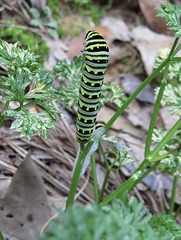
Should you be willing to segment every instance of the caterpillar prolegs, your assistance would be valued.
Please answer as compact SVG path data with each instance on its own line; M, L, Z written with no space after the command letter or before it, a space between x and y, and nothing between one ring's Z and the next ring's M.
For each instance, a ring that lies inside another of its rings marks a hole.
M91 136L94 130L94 127L98 111L99 105L99 100L101 93L101 89L104 79L104 75L106 71L109 58L109 49L107 44L103 37L97 32L93 31L88 31L85 37L83 55L83 63L81 79L81 84L79 92L78 109L77 115L76 132L77 141L81 143L87 143Z

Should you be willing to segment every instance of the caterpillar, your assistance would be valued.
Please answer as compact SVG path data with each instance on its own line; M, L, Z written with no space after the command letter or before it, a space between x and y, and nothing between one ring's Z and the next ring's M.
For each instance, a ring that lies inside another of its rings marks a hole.
M81 83L79 91L78 109L77 113L76 132L76 138L79 143L87 143L91 137L94 130L95 123L99 107L99 100L101 93L101 88L103 83L104 77L106 71L109 58L109 49L107 44L103 37L97 32L93 31L88 31L85 36L84 44L83 57L83 62L81 78Z

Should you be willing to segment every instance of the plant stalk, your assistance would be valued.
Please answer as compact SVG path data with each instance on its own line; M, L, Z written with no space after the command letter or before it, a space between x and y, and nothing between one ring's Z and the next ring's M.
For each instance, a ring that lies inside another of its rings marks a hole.
M78 158L77 163L75 167L71 183L68 196L66 203L66 209L73 206L74 199L75 197L76 191L78 184L81 172L85 159L91 148L93 144L93 143L91 140L86 146L86 148L84 144L80 144L80 152Z
M9 105L10 101L6 101L5 105L0 118L0 128L1 128L5 118L6 117L4 113L7 109L8 110Z
M161 71L170 60L170 58L167 58L150 74L144 81L135 91L127 100L118 110L108 122L104 127L104 131L103 133L104 135L107 131L117 119L128 106L142 90L145 86L149 84L154 77Z
M172 194L170 204L169 215L172 216L173 215L174 207L175 200L176 194L176 190L179 176L178 178L178 175L174 177L173 186L172 190Z
M96 163L95 158L95 154L94 152L91 156L92 171L93 180L94 192L95 203L98 204L99 200L98 194L99 196L98 191L97 179L96 170Z

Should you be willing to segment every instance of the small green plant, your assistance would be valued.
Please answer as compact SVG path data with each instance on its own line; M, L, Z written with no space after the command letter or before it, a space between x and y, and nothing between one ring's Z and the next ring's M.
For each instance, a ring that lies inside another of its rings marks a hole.
M84 208L80 206L76 206L76 207L72 209L70 208L63 212L60 212L60 219L51 223L50 229L46 231L42 236L37 239L42 240L63 240L67 239L84 240L82 239L90 240L94 239L95 240L121 240L153 240L151 239L158 240L179 240L181 235L181 227L175 223L175 221L169 216L162 214L153 217L149 214L147 209L143 209L143 203L138 203L135 198L131 197L129 201L114 200L111 205L101 206L95 205L97 204L88 205Z
M47 4L50 8L53 16L56 20L60 20L59 19L61 16L61 12L59 4L61 2L58 0L47 0Z
M43 15L43 17L41 17L41 15L40 11L36 8L31 8L31 12L35 19L31 20L30 24L37 27L44 26L46 29L48 33L52 38L57 39L58 39L57 26L58 28L57 22L53 17L52 19L50 8L45 7L47 6L42 6L41 11Z
M48 135L47 129L51 129L56 130L56 129L53 123L56 122L55 113L61 114L52 104L52 99L54 92L54 90L52 86L53 78L50 74L44 71L44 67L39 63L36 60L39 56L33 54L29 49L23 50L17 47L17 43L13 45L14 44L9 44L1 40L0 51L0 64L5 65L8 70L7 76L1 76L2 81L0 81L0 91L4 93L4 95L2 98L6 103L3 111L0 118L0 127L1 127L6 116L9 116L15 118L11 125L11 129L21 133L21 137L26 135L29 141L34 132L41 132L44 138L46 139ZM42 111L38 113L31 113L28 109L32 105L37 105L41 107ZM15 101L20 105L14 109L9 109L11 101Z
M66 0L66 2L69 2L74 4L77 10L81 15L85 15L89 14L93 21L96 26L98 26L100 22L101 17L105 16L108 10L111 8L113 0L109 0L106 2L108 3L103 6L96 6L94 2L91 0Z
M0 39L4 40L10 37L12 42L16 42L18 41L20 42L22 46L21 47L27 48L29 47L33 53L34 51L36 55L37 54L41 56L38 59L39 62L43 64L43 63L45 60L45 56L48 52L49 51L49 47L46 45L46 41L41 39L41 37L29 31L21 29L17 27L11 27L11 25L9 22L5 22L5 24L10 27L7 27L1 28L0 35Z

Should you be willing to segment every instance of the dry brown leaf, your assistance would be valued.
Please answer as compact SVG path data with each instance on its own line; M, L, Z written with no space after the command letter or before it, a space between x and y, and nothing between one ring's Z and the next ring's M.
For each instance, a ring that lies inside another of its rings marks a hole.
M82 54L81 50L83 50L83 45L85 34L85 32L80 33L78 36L76 36L74 37L70 40L68 45L69 49L67 53L68 59L71 60L72 60L74 56L81 56Z
M105 175L105 171L104 173L103 168L99 163L96 163L96 169L97 183L100 190L102 187Z
M11 179L10 178L2 177L0 179L0 198L3 198L4 197L11 182Z
M46 42L47 45L50 49L47 55L47 59L44 63L45 68L49 70L52 70L52 68L58 61L62 60L67 59L67 55L66 52L68 49L65 44L61 40L57 39L53 39L46 36L43 36L43 39L47 41Z
M102 25L106 26L110 29L111 33L111 40L117 40L129 42L131 39L131 34L129 29L127 25L124 21L120 16L118 17L117 17L108 16L101 20Z
M122 86L125 92L129 95L131 95L142 83L142 81L137 76L133 75L127 75L127 76L123 78L122 82ZM139 101L146 102L153 104L155 103L154 96L152 92L152 89L150 85L148 84L136 97Z
M164 129L166 130L170 130L173 126L179 119L180 118L179 115L173 114L175 115L170 115L169 113L168 106L163 106L165 107L160 108L159 112L160 112L161 117L164 124Z
M128 133L134 136L141 138L143 138L145 134L145 132L140 129L138 129L132 126L132 125L122 114L113 124L111 127L113 129L118 133L119 131L122 132ZM104 106L105 107L101 108L98 114L97 120L98 122L107 123L114 114L115 114L115 110L112 109L108 107Z
M133 124L133 126L137 127L141 127L145 130L148 130L150 122L151 116L151 110L153 110L153 107L147 106L141 106L137 101L133 101L129 106L129 110L127 111L128 113L128 117L129 121Z
M144 26L140 25L140 26L135 27L132 32L132 38L134 39L133 44L139 51L141 55L143 63L144 63L145 69L148 75L150 75L152 73L155 60L156 56L158 56L160 50L164 48L171 48L172 45L174 41L174 38L170 36L166 36L161 34L156 33L152 31L148 28Z
M155 16L159 13L154 9L161 7L160 6L160 4L165 4L165 1L163 0L148 0L139 0L139 4L143 14L146 20L150 27L158 32L167 34L168 35L174 35L174 32L168 29L168 27L166 24L166 20L163 18L159 17L159 18Z
M36 166L31 159L30 155L28 155L18 169L13 178L10 186L4 198L0 202L0 217L1 229L4 237L8 236L10 240L14 237L20 240L30 240L35 239L35 236L39 234L43 225L50 217L46 194L43 181L38 170Z

